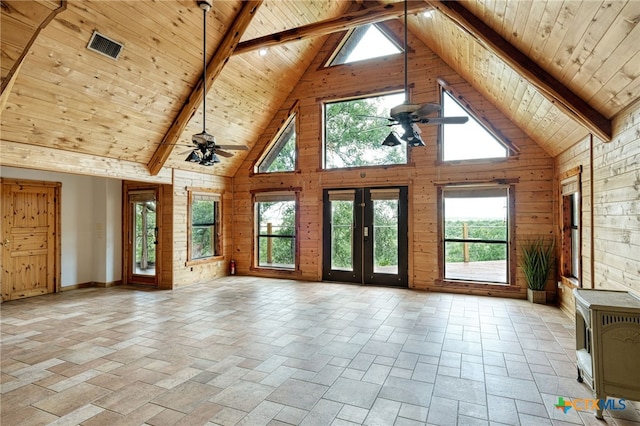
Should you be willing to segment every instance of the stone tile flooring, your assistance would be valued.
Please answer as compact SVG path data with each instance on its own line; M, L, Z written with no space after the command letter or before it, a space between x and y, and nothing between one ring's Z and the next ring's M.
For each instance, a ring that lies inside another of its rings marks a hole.
M5 303L1 307L1 425L69 425L196 425L200 424L239 425L487 425L542 425L601 424L590 411L556 410L558 399L594 398L586 386L575 381L573 321L555 307L530 304L525 301L329 283L312 283L244 277L230 277L169 292L135 288L85 289ZM605 411L605 423L612 425L640 425L640 404L628 402L625 411Z

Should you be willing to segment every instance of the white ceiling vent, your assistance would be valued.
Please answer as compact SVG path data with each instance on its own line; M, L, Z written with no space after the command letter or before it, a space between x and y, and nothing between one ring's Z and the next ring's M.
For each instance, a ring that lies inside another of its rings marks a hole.
M124 46L120 43L106 36L94 31L87 47L88 49L101 54L109 57L115 60L117 60Z

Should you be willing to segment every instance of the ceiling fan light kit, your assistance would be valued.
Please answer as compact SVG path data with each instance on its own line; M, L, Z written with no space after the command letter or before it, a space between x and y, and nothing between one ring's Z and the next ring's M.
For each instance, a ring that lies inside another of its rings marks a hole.
M385 139L382 144L384 146L394 147L395 146L401 145L401 141L398 137L396 133L392 131Z
M219 149L238 150L246 150L248 147L237 145L223 146L217 145L215 136L206 131L206 98L207 94L206 85L207 76L206 69L206 14L211 10L212 4L210 0L198 0L197 4L203 12L203 47L202 51L203 67L202 81L203 91L203 97L202 106L203 112L202 123L202 132L192 135L193 150L189 153L185 161L195 163L206 166L213 166L221 161L217 153L225 157L230 157L233 155Z

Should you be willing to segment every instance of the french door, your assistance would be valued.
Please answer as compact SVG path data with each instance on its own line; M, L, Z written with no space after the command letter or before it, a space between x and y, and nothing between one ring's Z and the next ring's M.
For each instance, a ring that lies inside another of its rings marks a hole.
M140 284L156 286L159 266L158 235L159 228L158 223L158 217L157 188L144 189L129 189L126 194L128 202L125 207L125 226L127 238L126 256L126 283L131 284Z
M323 280L403 287L408 286L408 237L407 214L407 187L388 187L380 188L324 189L323 200L324 217L323 230Z

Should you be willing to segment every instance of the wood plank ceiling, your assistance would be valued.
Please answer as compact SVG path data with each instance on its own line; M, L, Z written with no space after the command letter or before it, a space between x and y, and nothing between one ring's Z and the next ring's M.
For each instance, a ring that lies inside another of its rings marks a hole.
M31 1L47 13L18 7L26 2L11 0L2 2L2 143L54 148L107 159L124 160L147 165L202 76L202 12L193 0L149 2L123 1ZM466 9L608 120L640 97L640 1L499 1L463 0ZM528 81L481 40L446 16L446 8L436 1L430 2L436 9L429 15L411 14L408 28L551 155L556 155L589 133L540 89L540 82ZM231 56L207 94L207 131L215 135L219 144L240 144L251 148L284 101L326 38L315 37L269 47L268 56L249 51ZM266 0L257 10L241 40L245 41L343 15L352 5L352 1ZM177 141L184 147L175 147L164 166L233 176L247 153L239 152L211 169L184 162L192 134L202 131L202 110L199 106ZM208 17L206 58L211 58L241 9L241 1L216 1ZM94 29L124 44L122 56L116 61L85 49ZM27 44L50 12L61 4L67 6L38 34L30 48ZM28 51L12 83L8 84L14 64L19 58L21 46Z
M640 1L498 1L462 0L465 9L481 20L513 47L524 54L543 70L600 114L609 119L640 98L640 25ZM526 79L477 39L446 16L446 10L437 2L432 2L436 8L429 16L419 15L411 18L409 27L418 37L540 145L552 156L559 154L587 135L590 130L581 126L538 89L537 84Z

